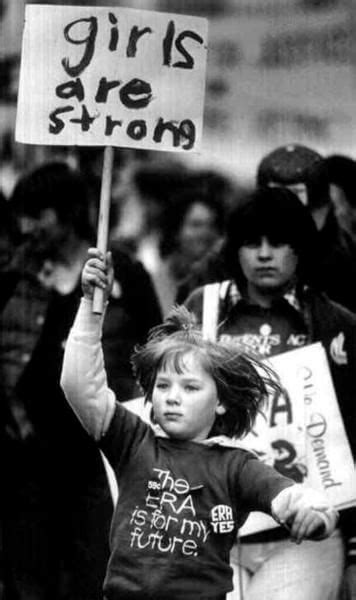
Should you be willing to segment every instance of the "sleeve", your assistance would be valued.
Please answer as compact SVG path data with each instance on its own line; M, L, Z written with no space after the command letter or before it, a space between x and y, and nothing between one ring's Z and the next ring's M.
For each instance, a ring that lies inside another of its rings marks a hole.
M82 298L75 320L67 341L65 349L61 379L61 385L67 400L84 427L94 439L99 440L107 431L115 410L115 394L108 388L101 343L101 336L103 316L93 314L91 301Z
M154 434L151 427L143 421L141 417L135 414L124 405L116 402L114 413L107 431L100 441L99 446L115 471L119 471L122 465L127 465L130 457L134 455L140 445L153 438Z
M242 501L246 511L260 511L272 515L271 510L271 504L273 499L283 490L295 484L293 480L278 473L274 468L267 465L252 455L247 452L244 462L239 474L238 487L240 501Z

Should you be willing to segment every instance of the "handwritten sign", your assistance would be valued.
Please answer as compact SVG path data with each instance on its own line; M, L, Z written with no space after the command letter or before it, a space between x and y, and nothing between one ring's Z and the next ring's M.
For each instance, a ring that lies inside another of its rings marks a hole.
M286 392L283 396L278 395L271 398L264 415L259 417L252 432L242 440L243 446L256 451L262 460L296 481L326 493L332 504L339 509L356 505L356 476L354 463L334 389L325 351L321 343L316 343L273 357L268 361L279 376ZM277 526L273 519L261 513L252 513L240 531L240 536Z
M95 7L27 5L23 40L16 128L16 140L25 143L49 145L91 145L120 146L170 151L197 151L201 145L207 47L207 20L195 17L114 7Z

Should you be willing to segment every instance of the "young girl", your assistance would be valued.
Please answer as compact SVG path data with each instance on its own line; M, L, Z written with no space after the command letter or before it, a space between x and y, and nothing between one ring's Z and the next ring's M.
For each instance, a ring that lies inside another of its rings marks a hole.
M115 472L120 491L111 529L111 555L104 584L104 599L223 600L232 587L232 571L229 564L229 553L239 528L251 510L264 511L286 526L297 543L306 538L320 539L329 535L335 527L336 513L321 494L308 490L279 474L247 452L233 446L230 438L242 436L249 430L270 386L278 385L263 367L255 364L231 347L204 340L186 308L176 308L162 325L153 330L146 345L136 351L133 357L134 369L147 401L152 402L152 419L158 427L157 431L119 403L107 385L100 341L102 318L92 313L91 302L95 286L102 288L107 299L113 277L109 253L105 259L97 249L91 249L82 275L83 299L66 346L62 378L62 384L66 397L86 429L98 442Z

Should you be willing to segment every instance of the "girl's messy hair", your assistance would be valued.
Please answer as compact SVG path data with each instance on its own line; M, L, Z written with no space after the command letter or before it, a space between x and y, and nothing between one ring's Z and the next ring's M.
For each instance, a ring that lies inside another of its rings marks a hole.
M210 435L226 435L230 437L242 437L252 429L255 420L270 392L282 392L277 376L271 369L254 358L243 353L231 344L210 341L205 339L194 315L182 306L176 306L162 324L152 329L145 345L137 348L132 357L133 369L147 401L151 401L158 370L173 368L178 374L185 370L185 357L192 352L197 358L205 371L214 379L219 399L226 411L223 415L217 415Z

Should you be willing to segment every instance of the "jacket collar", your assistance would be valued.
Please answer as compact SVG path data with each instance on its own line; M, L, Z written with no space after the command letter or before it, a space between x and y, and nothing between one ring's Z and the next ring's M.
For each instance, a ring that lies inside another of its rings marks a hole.
M303 311L301 302L300 297L297 293L297 289L295 285L294 287L283 295L283 299L287 301L289 305L293 307L297 312L302 313ZM242 299L242 295L235 282L231 281L227 291L229 302L232 307L236 305ZM307 286L303 286L302 291L303 292L305 291Z

